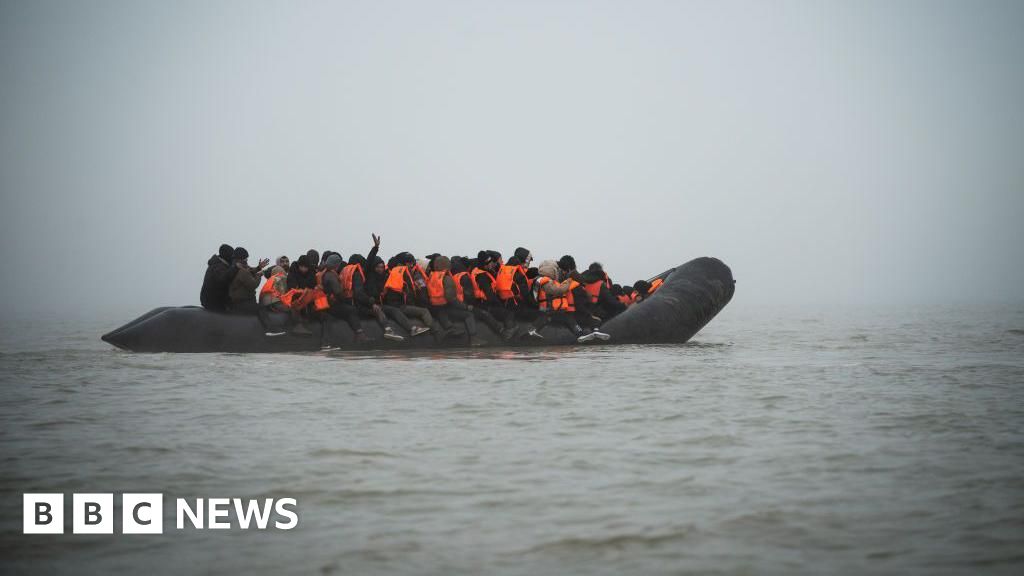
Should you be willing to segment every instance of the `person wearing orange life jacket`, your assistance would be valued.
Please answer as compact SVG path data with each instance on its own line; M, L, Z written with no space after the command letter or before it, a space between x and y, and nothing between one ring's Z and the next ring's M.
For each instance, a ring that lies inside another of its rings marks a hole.
M321 272L321 287L329 303L327 315L343 319L349 326L354 334L354 340L356 344L366 343L371 340L365 335L358 312L355 307L345 295L339 273L345 263L340 255L332 252L324 262L324 268ZM331 322L324 321L321 343L321 350L336 349L331 343Z
M517 309L521 307L536 307L536 303L531 292L527 272L533 257L529 250L521 247L516 249L513 256L504 264L498 268L493 288L497 297L505 303L508 308Z
M316 276L307 253L292 261L286 275L286 290L280 297L281 302L290 309L292 326L291 333L298 336L309 336L313 334L306 325L304 315L311 306L316 296Z
M478 254L476 267L470 271L470 277L473 287L473 292L476 305L482 307L503 324L500 334L503 340L508 341L514 338L518 330L513 310L508 309L495 292L496 274L500 268L499 263L500 254L493 251L480 251Z
M276 313L283 313L292 315L293 311L283 302L282 297L288 292L285 268L276 264L265 272L266 279L260 288L258 294L259 314L262 322L267 329L266 336L280 336L287 333L276 323L271 314ZM296 321L293 315L291 321Z
M476 286L472 279L470 271L476 268L476 262L468 257L459 256L451 258L451 270L453 279L461 289L463 302L476 320L482 322L487 326L498 336L503 332L503 326L488 310L486 300L478 300L476 296Z
M634 303L642 301L648 297L651 286L651 284L644 280L638 280L633 284L634 292Z
M540 336L539 331L549 323L565 326L577 337L583 336L584 332L574 317L575 308L572 290L578 287L577 283L569 277L559 282L559 270L556 262L552 260L545 260L537 267L538 275L533 284L532 290L538 303L538 316L532 323L532 330Z
M529 266L532 262L533 257L529 250L519 247L504 265L500 266L494 282L494 289L496 294L503 302L506 308L513 311L514 318L532 323L540 318L537 302L532 288L533 284ZM526 335L535 338L542 338L535 328L531 328ZM538 273L535 268L532 276L536 277Z
M416 304L421 301L426 301L426 287L425 276L416 262L415 257L407 252L402 252L391 259L388 268L388 275L381 294L382 302L386 314L400 323L399 316L395 314L396 310L407 318L418 318L423 325L411 327L410 334L416 336L439 327L427 308ZM446 335L441 331L437 330L439 339ZM422 282L423 288L417 286Z
M648 297L660 288L664 284L664 280L660 278L657 278L650 283L650 287L647 294Z
M371 299L366 289L366 259L361 255L357 253L351 255L346 266L341 269L339 276L342 286L343 297L354 306L361 317L374 318L383 331L383 338L394 341L403 341L404 337L396 333L390 324L384 311L379 302ZM375 257L375 247L370 254Z
M431 308L443 326L453 319L464 321L469 346L480 346L485 343L477 337L477 330L474 315L464 302L465 295L461 286L455 280L451 272L451 260L443 255L438 255L431 260L431 270L427 284L427 293Z
M637 294L635 289L633 286L627 285L622 288L623 295L626 299L625 303L630 306L636 302Z
M590 298L591 312L603 320L611 318L625 310L625 305L613 296L610 289L612 284L600 263L595 262L590 265L587 271L582 273L582 282Z
M560 278L570 278L578 284L570 289L571 294L567 296L573 309L571 313L578 324L584 329L586 333L578 337L577 341L582 343L591 341L595 339L606 340L610 339L610 335L597 329L602 319L595 314L596 310L591 302L591 296L584 286L584 278L576 269L576 264L574 258L568 254L559 259L557 263L559 270Z
M613 284L611 290L612 296L616 298L624 307L628 307L632 303L630 297L622 286L618 284Z
M285 270L279 264L269 268L265 275L266 279L259 290L258 302L260 306L267 308L272 312L288 312L289 308L281 301L281 297L287 290L287 280Z

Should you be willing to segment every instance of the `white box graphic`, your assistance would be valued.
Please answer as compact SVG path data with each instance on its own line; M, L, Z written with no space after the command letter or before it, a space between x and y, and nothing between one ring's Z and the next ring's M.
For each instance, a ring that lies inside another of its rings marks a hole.
M73 534L113 534L114 518L113 494L73 494L72 521Z
M64 522L63 509L64 497L62 493L43 493L29 494L25 493L23 497L23 534L64 534Z
M122 534L163 534L163 495L158 493L127 493L122 495Z

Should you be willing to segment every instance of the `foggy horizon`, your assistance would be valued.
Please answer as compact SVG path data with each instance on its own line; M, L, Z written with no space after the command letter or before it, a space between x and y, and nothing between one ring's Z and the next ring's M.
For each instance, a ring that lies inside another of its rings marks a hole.
M468 254L526 246L538 261L572 253L580 267L599 260L616 282L628 284L700 256L720 257L738 279L734 306L1020 302L1024 283L1024 4L1018 2L716 3L679 2L431 3L93 3L0 1L0 175L3 258L18 271L5 307L11 314L97 310L122 323L148 307L196 304L207 260L222 242L247 248L251 261L315 250L367 254L371 231L383 236L381 254Z

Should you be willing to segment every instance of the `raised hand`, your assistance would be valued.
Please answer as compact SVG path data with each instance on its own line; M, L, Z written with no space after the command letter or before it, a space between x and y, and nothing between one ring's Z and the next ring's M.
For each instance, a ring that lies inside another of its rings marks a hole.
M373 233L371 233L372 239L373 239L374 247L379 247L381 239L381 237Z

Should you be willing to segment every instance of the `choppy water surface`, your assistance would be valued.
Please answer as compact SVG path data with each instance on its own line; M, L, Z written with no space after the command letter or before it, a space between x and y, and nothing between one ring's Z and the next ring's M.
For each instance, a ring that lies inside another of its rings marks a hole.
M0 560L4 572L155 572L629 574L689 573L1022 573L1024 555L1024 306L1003 308L944 308L813 313L728 309L688 345L607 347L404 355L140 355L111 350L97 336L128 319L5 326L0 364ZM50 492L163 492L169 520L164 536L21 536L21 493ZM297 497L301 524L290 532L173 530L173 497Z

